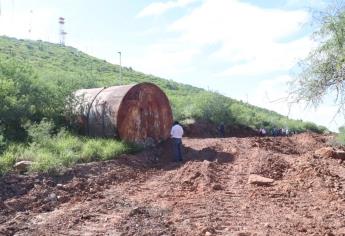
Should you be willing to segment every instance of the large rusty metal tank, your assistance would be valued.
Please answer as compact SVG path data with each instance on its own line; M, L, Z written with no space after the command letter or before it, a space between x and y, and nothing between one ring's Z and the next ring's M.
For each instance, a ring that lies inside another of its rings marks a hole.
M83 89L76 91L75 95L78 99L77 111L81 115L80 124L87 135L98 137L119 137L121 140L143 143L150 141L157 142L167 139L170 134L170 129L173 121L171 107L168 99L164 92L157 86L151 83L142 83L134 85L115 86L103 88Z

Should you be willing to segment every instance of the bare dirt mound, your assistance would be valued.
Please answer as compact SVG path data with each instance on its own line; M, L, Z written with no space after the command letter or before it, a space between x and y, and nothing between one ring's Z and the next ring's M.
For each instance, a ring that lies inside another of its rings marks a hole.
M251 170L251 173L278 180L282 179L285 173L291 166L283 157L276 154L272 154L268 155L262 152L260 156L260 154L256 154L253 158L253 166Z
M202 160L204 161L192 162L193 161L188 162L176 171L169 174L162 178L162 182L168 182L173 185L174 185L175 189L182 190L180 191L201 192L208 191L213 188L217 188L218 184L218 175L217 177L218 169L217 171L218 166L214 163L207 160Z
M172 163L171 144L167 143L133 156L125 156L113 161L85 164L69 169L57 176L39 175L20 176L16 175L8 175L0 179L0 235L165 235L319 235L345 235L345 165L342 160L315 156L314 151L325 146L328 137L312 134L302 134L290 137L280 137L226 138L184 139L183 157L185 161L181 163ZM248 183L249 177L252 173L274 179L273 184L264 186Z

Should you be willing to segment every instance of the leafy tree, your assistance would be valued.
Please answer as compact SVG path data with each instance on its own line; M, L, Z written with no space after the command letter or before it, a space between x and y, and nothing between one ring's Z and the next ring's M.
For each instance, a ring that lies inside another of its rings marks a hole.
M0 95L2 99L0 99L0 128L5 138L12 140L26 140L27 134L24 127L26 123L40 121L45 117L56 120L60 120L63 115L65 100L68 93L70 93L68 86L59 86L52 81L46 81L39 77L37 75L30 66L25 65L12 60L0 60Z
M320 25L319 29L314 34L315 38L319 43L318 47L311 52L307 58L300 63L302 71L297 79L292 85L292 92L291 94L295 101L306 101L316 106L320 104L326 94L332 93L336 92L336 98L335 102L339 105L339 111L344 111L345 99L345 3L341 3L336 6L332 6L331 10L319 13L317 18Z
M4 133L8 137L13 138L22 136L24 131L21 124L36 115L41 108L40 100L33 99L34 96L38 96L38 85L31 83L35 81L34 76L29 68L13 62L1 60L0 63L0 95L2 99L0 101L0 124Z

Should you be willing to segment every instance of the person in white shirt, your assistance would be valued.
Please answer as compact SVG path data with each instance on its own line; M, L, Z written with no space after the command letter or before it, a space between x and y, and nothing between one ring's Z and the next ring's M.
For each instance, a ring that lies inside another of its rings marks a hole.
M267 133L265 128L262 128L262 136L266 136L266 132Z
M171 131L171 137L173 141L173 147L175 155L175 160L176 162L183 161L182 156L181 148L182 144L182 137L184 133L182 126L180 125L178 121L175 121L173 124Z

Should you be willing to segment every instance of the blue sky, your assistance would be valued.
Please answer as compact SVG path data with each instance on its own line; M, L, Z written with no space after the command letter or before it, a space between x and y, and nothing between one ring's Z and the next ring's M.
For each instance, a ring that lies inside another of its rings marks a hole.
M296 63L307 55L310 50L317 45L309 38L314 29L311 23L312 16L311 9L323 9L330 2L321 0L207 0L144 0L130 1L108 0L93 1L89 0L24 0L0 0L1 9L0 22L0 34L20 38L39 39L52 42L59 42L58 16L66 18L66 44L113 63L119 63L117 51L121 51L124 65L146 73L216 91L228 96L279 112L292 118L308 120L324 125L334 130L343 123L343 117L339 116L333 119L337 108L330 103L331 99L316 109L305 109L305 104L288 106L286 101L280 99L287 96L287 82L291 81L297 72Z

